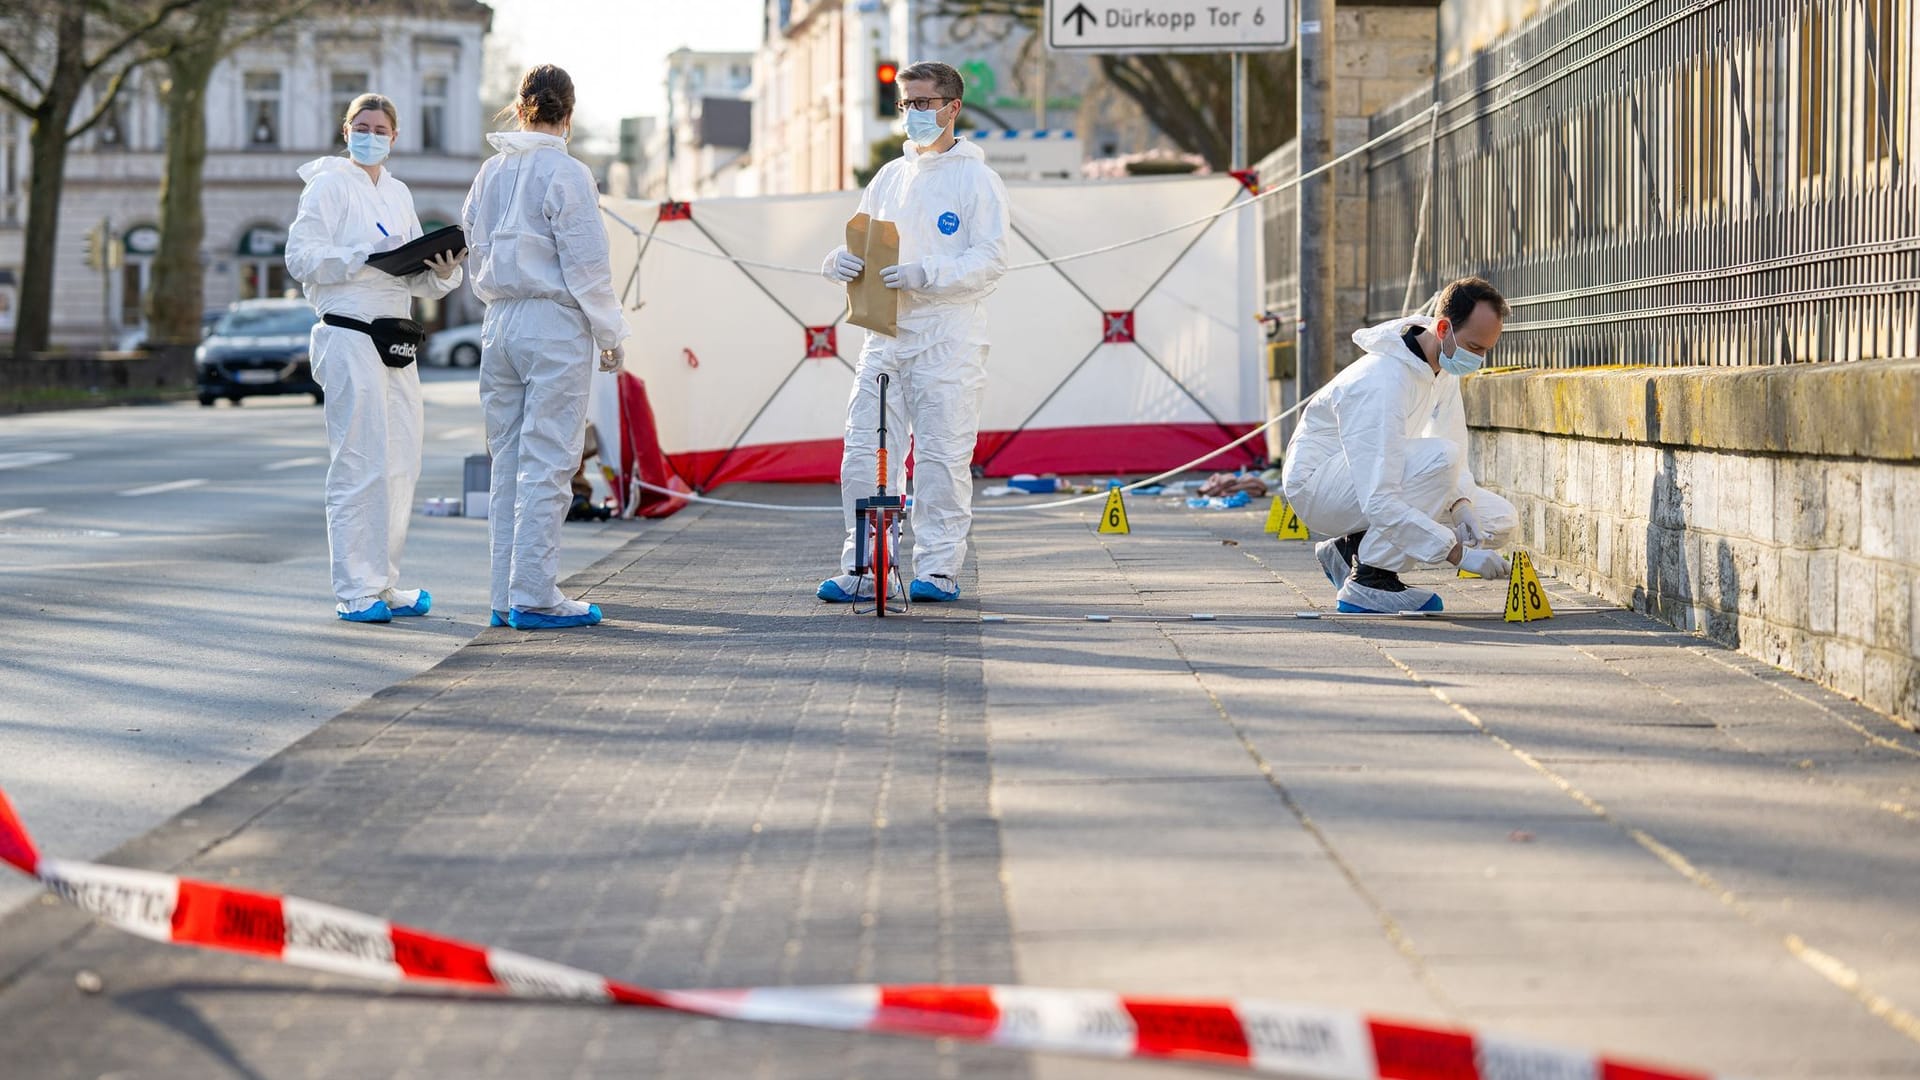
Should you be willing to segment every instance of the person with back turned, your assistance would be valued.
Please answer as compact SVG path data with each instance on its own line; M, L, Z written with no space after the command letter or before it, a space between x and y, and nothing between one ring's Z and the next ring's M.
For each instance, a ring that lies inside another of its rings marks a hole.
M488 136L497 153L482 165L461 214L473 253L474 294L485 303L479 388L492 469L489 507L492 624L530 630L594 626L603 619L599 606L565 596L559 588L558 538L571 501L571 478L581 462L592 371L617 371L625 358L623 342L629 333L612 286L608 245L592 172L567 151L575 100L572 78L560 68L544 64L526 72L514 101L502 114L515 117L521 130Z

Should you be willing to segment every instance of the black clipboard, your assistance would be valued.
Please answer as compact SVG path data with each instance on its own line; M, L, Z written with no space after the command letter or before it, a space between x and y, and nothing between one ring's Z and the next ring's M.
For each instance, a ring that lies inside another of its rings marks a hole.
M374 255L367 260L368 266L397 277L406 277L425 271L428 258L458 253L466 248L466 242L462 229L456 225L450 225L429 233L394 250Z

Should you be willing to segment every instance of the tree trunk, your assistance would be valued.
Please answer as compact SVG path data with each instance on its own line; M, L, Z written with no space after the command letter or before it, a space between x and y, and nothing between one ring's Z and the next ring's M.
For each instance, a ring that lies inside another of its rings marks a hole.
M20 308L14 339L14 359L24 360L47 347L49 341L60 208L68 146L67 129L84 85L85 16L78 5L67 5L58 19L56 60L39 111L33 116L30 137L31 173L22 265ZM68 257L79 257L79 250L67 252Z
M152 281L146 307L149 341L161 349L191 348L199 342L204 299L204 269L200 261L205 232L202 179L206 155L206 96L211 74L219 59L221 35L216 28L170 56L167 63L170 80L168 91L169 124L159 223L160 244L152 266Z

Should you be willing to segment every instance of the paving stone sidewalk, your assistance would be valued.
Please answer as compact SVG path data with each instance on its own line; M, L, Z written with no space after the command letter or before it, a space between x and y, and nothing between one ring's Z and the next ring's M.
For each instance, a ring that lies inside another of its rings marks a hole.
M1493 620L1294 620L1333 601L1307 546L1261 536L1262 512L1201 512L1142 498L1129 537L1096 537L1093 507L979 516L963 602L882 621L818 604L811 591L838 551L821 517L690 508L574 581L607 609L609 624L591 632L535 635L492 629L434 671L376 696L193 810L105 860L286 892L652 985L675 987L899 981L990 982L1272 998L1456 1022L1753 1077L1906 1077L1920 1074L1920 809L1920 736L1836 696L1625 612L1576 614L1520 627ZM0 1042L18 1075L38 1077L1175 1077L1192 1071L592 1008L519 1004L404 991L142 942L37 904L0 922ZM1497 610L1502 586L1434 576L1452 609ZM747 498L820 503L825 490L760 488ZM1597 606L1548 582L1557 607ZM81 970L104 978L104 994L76 991Z

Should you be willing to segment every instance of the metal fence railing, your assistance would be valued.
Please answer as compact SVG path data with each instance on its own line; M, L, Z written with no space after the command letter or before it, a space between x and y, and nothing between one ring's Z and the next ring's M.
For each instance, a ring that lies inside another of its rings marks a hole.
M1920 356L1920 190L1909 158L1920 130L1919 4L1902 0L1567 0L1437 81L1437 118L1379 147L1369 161L1368 309L1376 319L1402 314L1412 266L1416 307L1439 282L1472 273L1487 276L1516 308L1493 362L1529 366L1749 364ZM1434 92L1422 92L1372 117L1371 131L1382 135L1432 105ZM1431 196L1419 253L1414 250L1424 190Z

